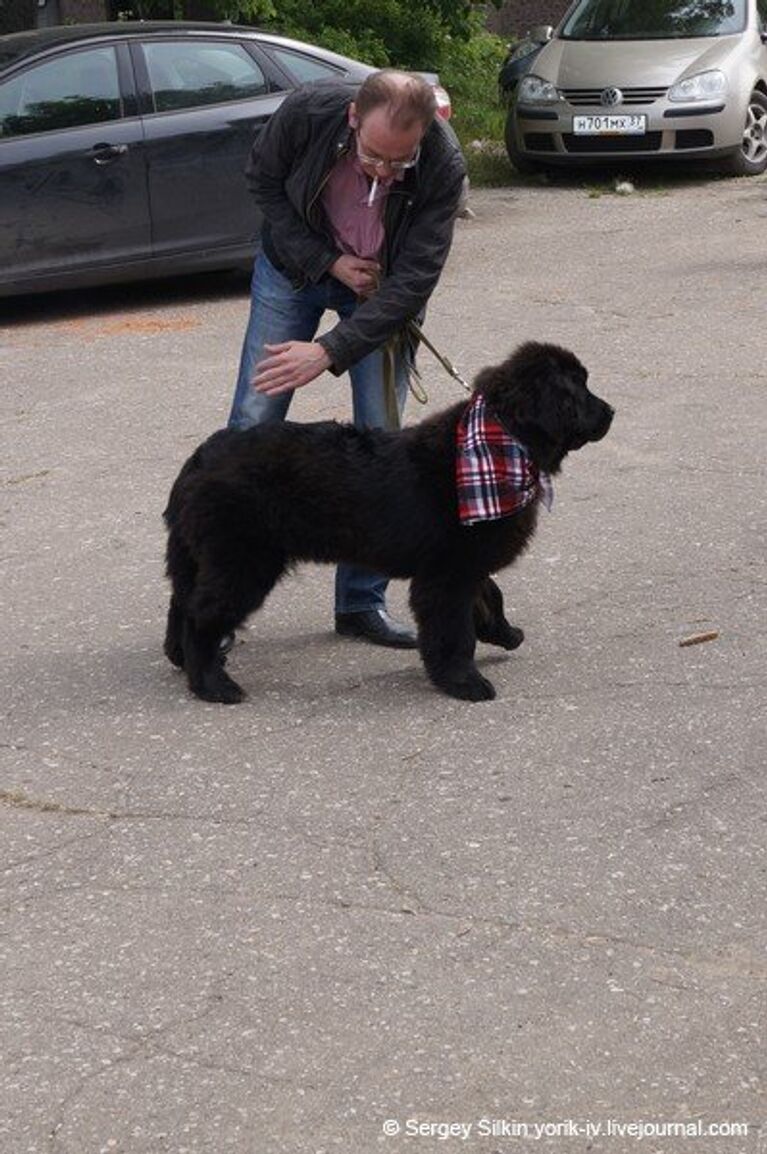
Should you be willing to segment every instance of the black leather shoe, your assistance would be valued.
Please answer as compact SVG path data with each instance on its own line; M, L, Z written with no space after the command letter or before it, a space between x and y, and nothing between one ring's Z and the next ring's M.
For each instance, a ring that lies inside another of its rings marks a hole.
M411 629L396 622L382 608L358 612L337 614L335 618L335 632L342 636L353 637L365 640L373 644L390 647L408 649L417 648L417 637Z
M218 649L220 656L225 656L233 649L235 642L235 634L233 631L224 635L220 640Z

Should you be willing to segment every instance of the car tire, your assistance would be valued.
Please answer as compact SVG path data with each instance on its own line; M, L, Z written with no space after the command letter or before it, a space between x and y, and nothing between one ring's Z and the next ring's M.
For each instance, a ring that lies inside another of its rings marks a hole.
M521 152L517 146L514 119L514 110L512 106L508 113L505 126L505 145L508 157L517 172L522 175L531 175L542 171L545 166Z
M760 91L755 90L750 96L745 125L743 140L737 151L727 158L723 167L729 175L745 176L758 175L767 171L767 96Z

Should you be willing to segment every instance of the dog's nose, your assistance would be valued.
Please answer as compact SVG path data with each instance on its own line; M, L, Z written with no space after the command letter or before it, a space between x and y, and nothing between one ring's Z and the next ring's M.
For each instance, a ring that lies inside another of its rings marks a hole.
M615 414L615 410L605 402L601 402L601 411L594 435L592 439L596 441L601 440L608 432Z

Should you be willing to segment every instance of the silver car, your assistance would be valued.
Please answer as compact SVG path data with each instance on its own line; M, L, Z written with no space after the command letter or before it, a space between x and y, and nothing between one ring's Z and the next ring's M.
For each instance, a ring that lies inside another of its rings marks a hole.
M753 175L767 170L767 0L575 0L555 32L546 28L547 42L533 59L528 73L519 82L507 122L506 145L513 164L522 171L558 164L657 158L722 158L722 165L732 174Z

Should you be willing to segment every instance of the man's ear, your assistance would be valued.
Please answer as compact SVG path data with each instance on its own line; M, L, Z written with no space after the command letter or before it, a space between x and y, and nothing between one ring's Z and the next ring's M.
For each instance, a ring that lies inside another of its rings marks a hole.
M353 101L348 108L348 121L351 128L356 130L359 126L359 122L356 109L356 105Z

